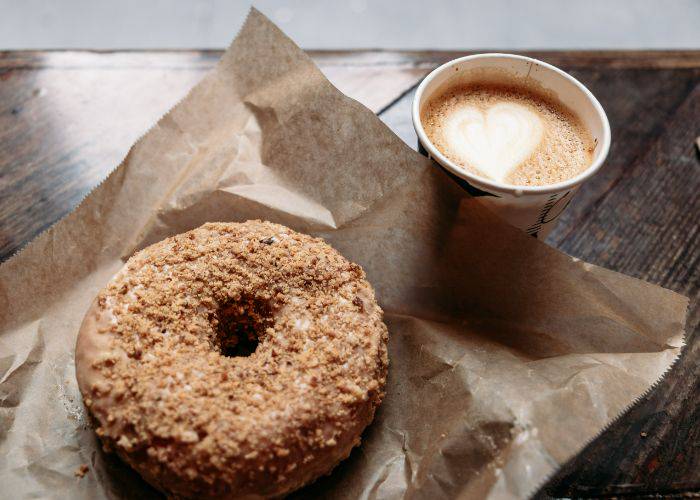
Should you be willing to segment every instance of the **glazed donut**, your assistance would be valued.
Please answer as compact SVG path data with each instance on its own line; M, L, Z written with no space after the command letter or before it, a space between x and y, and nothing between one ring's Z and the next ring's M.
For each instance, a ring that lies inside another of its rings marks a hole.
M76 347L76 373L79 387L104 447L116 453L148 482L170 496L204 498L256 498L282 496L331 471L360 441L360 434L371 421L383 397L387 371L387 329L364 271L322 241L273 223L252 220L244 223L209 223L191 231L164 240L136 253L98 295L81 324Z

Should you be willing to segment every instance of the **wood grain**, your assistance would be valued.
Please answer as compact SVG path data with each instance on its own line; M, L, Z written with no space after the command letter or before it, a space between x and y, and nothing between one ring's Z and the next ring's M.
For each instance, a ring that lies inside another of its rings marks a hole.
M700 350L698 285L700 281L700 157L693 144L700 131L700 51L585 52L529 52L570 72L594 91L609 115L614 137L609 160L600 173L583 186L547 242L576 257L665 286L690 297L687 345L680 360L658 386L559 471L538 493L538 497L677 494L700 491ZM76 52L19 52L0 52L0 261L5 259L70 210L121 160L130 145L217 62L220 51ZM336 87L372 108L408 145L416 146L409 110L414 85L433 67L468 52L314 51L310 54Z

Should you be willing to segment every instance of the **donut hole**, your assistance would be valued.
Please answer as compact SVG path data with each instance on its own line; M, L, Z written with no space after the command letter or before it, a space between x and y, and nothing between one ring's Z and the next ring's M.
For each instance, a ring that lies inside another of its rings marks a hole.
M213 315L212 322L216 333L214 341L215 346L221 354L227 357L246 357L254 353L258 346L260 339L264 334L267 328L272 325L272 315L266 302L250 295L244 295L239 298L222 304Z

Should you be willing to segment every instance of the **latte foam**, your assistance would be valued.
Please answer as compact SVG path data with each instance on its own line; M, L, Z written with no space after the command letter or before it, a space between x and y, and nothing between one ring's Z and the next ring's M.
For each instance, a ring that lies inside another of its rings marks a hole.
M533 186L557 183L578 175L591 165L594 145L590 135L576 116L561 105L528 89L488 83L451 87L428 102L421 116L423 126L429 139L447 158L473 174L503 183L515 185Z

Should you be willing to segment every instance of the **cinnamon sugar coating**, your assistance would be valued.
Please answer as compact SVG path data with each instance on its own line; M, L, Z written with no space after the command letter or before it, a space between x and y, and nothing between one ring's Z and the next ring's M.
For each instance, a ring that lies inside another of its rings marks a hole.
M80 388L104 446L115 451L148 481L169 495L205 498L273 497L283 495L327 473L359 443L361 432L371 421L383 395L387 371L387 333L378 304L361 268L345 259L323 241L268 222L250 221L243 223L211 223L152 245L134 256L98 296L82 324L76 349L76 371Z

